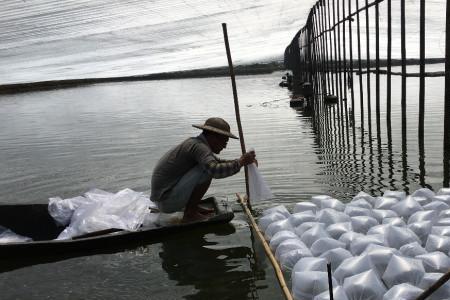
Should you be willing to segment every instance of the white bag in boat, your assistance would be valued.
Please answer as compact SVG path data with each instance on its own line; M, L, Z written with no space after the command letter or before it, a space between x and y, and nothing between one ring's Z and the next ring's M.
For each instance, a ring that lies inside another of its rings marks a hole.
M372 209L373 207L371 203L366 200L362 198L354 200L352 200L349 204L348 202L347 207L350 206L354 207L358 207L368 209Z
M338 287L333 287L333 298L337 300L349 300L343 287L341 286L336 286ZM316 296L313 300L330 300L330 295L329 291L325 291L320 294Z
M370 244L365 250L362 254L368 256L375 267L379 276L383 275L390 260L393 255L402 255L399 251L393 248L387 247L380 245Z
M320 254L320 258L324 258L328 261L327 262L331 264L331 267L333 271L338 268L345 259L352 257L352 255L348 250L341 248L335 248L337 249L332 249L327 251L321 255Z
M279 244L288 239L297 239L299 238L294 232L286 230L284 230L277 232L270 240L270 247L272 251L275 251Z
M379 234L375 235L364 235L353 240L350 245L350 251L354 256L359 255L364 252L367 247L372 244L379 245L384 245L384 236Z
M326 272L327 270L327 261L325 258L309 257L304 257L299 260L294 266L293 270L292 271L292 275L294 272L311 271L315 271Z
M403 245L408 244L413 242L417 242L420 243L421 241L417 235L411 230L405 227L390 226L386 228L384 236L386 245L393 248L400 249Z
M74 211L79 207L86 204L92 203L92 200L81 196L72 198L62 199L59 197L49 198L48 211L53 218L59 226L66 226L69 224Z
M428 237L431 232L432 226L433 225L431 221L420 221L422 222L417 222L409 224L407 227L417 235L420 239L424 245Z
M306 248L298 248L300 249L295 249L284 253L281 255L279 260L280 262L281 268L286 271L287 270L292 270L295 264L301 259L305 257L312 257L312 254L310 250Z
M394 217L390 218L386 218L382 221L382 225L383 224L400 227L405 227L406 225L405 221L400 217Z
M350 217L344 213L330 208L326 208L316 213L317 221L325 224L328 225L336 223L344 222L348 222L350 221Z
M357 256L348 258L343 261L333 274L337 281L342 284L346 278L366 271L374 269L374 266L367 255Z
M292 231L294 230L293 226L291 224L288 219L283 219L285 220L281 220L273 222L270 224L268 226L265 231L265 236L267 240L269 240L278 232L283 230Z
M270 224L277 221L285 220L287 219L286 215L283 214L278 212L274 212L263 216L258 220L258 224L262 231L265 232Z
M426 243L425 248L428 252L440 251L446 253L450 252L450 237L444 236L439 236L431 234L428 238Z
M301 236L301 235L313 227L317 226L315 225L325 228L325 224L317 222L306 222L302 224L296 227L295 227L294 231L300 238Z
M375 209L390 210L392 206L398 203L399 201L398 199L391 197L377 197L375 201L374 207Z
M306 222L311 222L316 221L316 217L314 213L311 211L305 211L307 212L296 213L292 214L289 218L289 220L292 226L295 227L296 227Z
M383 197L390 197L398 199L400 201L406 198L406 193L403 191L393 191L387 190L383 193Z
M386 292L386 288L374 270L369 270L350 277L349 277L344 280L343 286L349 300L376 300L381 299L385 292Z
M401 247L400 248L399 250L402 255L413 258L417 256L417 255L426 254L427 252L418 242L414 242L412 243L406 244Z
M307 249L307 248L303 242L298 238L294 238L292 239L288 239L279 244L279 245L276 249L275 253L275 257L276 257L278 261L282 255L292 250L299 249Z
M435 222L438 216L438 211L428 210L424 211L419 211L411 215L408 219L408 224L415 223L413 222L430 221Z
M321 203L320 207L322 208L320 209L330 208L339 211L344 211L345 207L345 206L342 202L337 199L333 198L328 198L326 199L322 199L320 203Z
M11 230L0 225L0 244L14 243L23 242L28 242L32 241L32 239L28 237L23 236L16 233Z
M318 209L317 205L311 202L306 201L304 202L300 202L295 204L293 211L295 213L310 211L314 212L315 214Z
M354 233L355 232L366 234L367 232L370 228L379 224L377 220L375 218L367 216L354 216L356 217L351 217L351 222Z
M376 198L362 191L361 190L352 200L352 202L361 199L363 199L370 203L373 206L376 200Z
M83 205L77 208L72 216L70 225L63 230L57 239L66 239L96 231L113 228L121 229L131 231L136 231L142 225L151 203L148 197L139 192L136 192L130 189L124 189L115 194L93 192L91 191L85 194L85 197L93 199L93 203Z
M329 235L333 238L335 239L339 239L341 235L347 232L352 231L352 227L350 222L342 222L340 223L332 224L327 227L326 230Z
M311 247L313 243L317 240L321 238L330 237L324 228L324 226L316 224L310 229L305 232L301 235L301 240L309 247Z
M392 300L403 299L407 300L409 299L414 300L425 291L421 289L408 283L404 283L402 284L396 285L387 291L383 298L383 300Z
M425 273L425 274L422 279L418 286L420 288L424 290L428 289L431 286L439 280L444 274L442 273ZM447 282L434 292L428 297L427 296L427 300L438 300L449 299L450 291L450 282Z
M359 237L363 237L365 235L351 231L350 231L343 234L342 234L338 240L342 242L346 245L346 249L349 250L350 248L351 242L355 239Z
M450 269L450 258L445 254L439 251L435 251L435 252L428 253L416 256L415 258L418 259L422 260L423 264L425 268L426 272L448 272Z
M313 255L317 257L326 252L329 250L337 248L345 248L345 244L334 239L327 237L323 238L320 238L313 243L310 249Z
M304 272L296 272L292 274L292 287L293 295L294 299L303 300L313 300L313 298L323 292L328 290L328 276L327 272L306 271ZM338 284L332 278L333 284Z
M383 209L373 209L372 211L372 215L380 224L386 218L398 217L398 214L395 212L391 210Z
M373 215L370 209L355 206L351 206L347 205L346 209L345 207L344 213L351 217L358 216L368 216L372 217Z
M262 201L273 198L273 195L269 187L259 171L258 167L254 163L247 166L248 168L249 191L251 200L256 202L257 201Z
M286 216L287 219L290 215L291 215L284 205L279 205L267 209L262 212L262 215L265 216L271 214L275 212L277 212Z
M409 196L407 198L392 206L391 209L397 213L400 217L404 217L406 219L413 214L418 211L420 211L424 210L420 204L413 198L413 197Z
M423 197L430 200L435 196L435 193L431 190L427 188L421 188L417 190L410 196L417 197Z
M393 287L395 285L403 283L409 283L416 286L420 283L425 272L422 261L418 259L409 258L396 255L393 255L390 260L387 267L385 272L382 277L383 280L389 288Z

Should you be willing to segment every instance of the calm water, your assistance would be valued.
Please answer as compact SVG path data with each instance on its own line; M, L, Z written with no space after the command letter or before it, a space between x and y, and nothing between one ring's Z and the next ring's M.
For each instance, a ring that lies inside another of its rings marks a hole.
M220 116L230 121L233 131L237 132L230 83L228 77L163 81L115 83L0 97L0 203L46 203L48 198L54 196L69 197L81 194L94 187L114 191L127 187L148 193L151 172L158 159L167 149L185 138L200 133L190 124L201 123L210 116ZM281 72L268 75L238 77L237 81L246 146L256 148L261 171L276 196L276 200L253 204L258 211L279 202L290 206L315 194L329 194L346 201L362 189L378 196L386 189L414 190L424 184L436 190L442 186L443 178L442 138L443 126L443 78L427 78L427 103L424 153L419 156L417 132L418 79L408 79L408 126L406 152L402 146L399 91L393 90L392 143L387 140L386 121L382 120L382 132L377 140L374 112L371 137L368 131L367 119L363 130L359 120L359 107L355 108L356 125L347 129L340 126L336 106L323 106L321 117L289 108L289 91L278 87ZM10 271L0 273L1 299L203 299L282 299L272 270L264 258L258 243L252 244L252 235L240 211L231 225L170 236L160 242L124 250L117 253L86 256L11 269L11 263L0 261L2 269ZM234 194L245 190L242 173L233 177L214 181L209 193L232 202L235 198ZM225 158L237 158L240 150L238 142L233 141L221 156ZM400 77L394 77L393 87L399 87ZM382 105L382 119L386 111Z

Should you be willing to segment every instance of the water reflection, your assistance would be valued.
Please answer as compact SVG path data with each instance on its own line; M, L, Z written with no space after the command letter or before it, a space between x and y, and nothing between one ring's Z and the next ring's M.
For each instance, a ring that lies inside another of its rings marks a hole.
M177 235L162 242L162 250L159 255L162 261L162 268L167 272L169 279L177 281L177 285L186 286L193 286L196 290L195 294L186 295L185 299L208 299L215 298L228 299L254 299L258 298L253 270L256 266L254 262L252 249L248 247L240 245L227 245L213 241L208 241L205 231L199 230L185 235ZM215 232L216 235L231 235L235 230L232 225L222 227ZM246 260L250 264L250 268L246 268Z

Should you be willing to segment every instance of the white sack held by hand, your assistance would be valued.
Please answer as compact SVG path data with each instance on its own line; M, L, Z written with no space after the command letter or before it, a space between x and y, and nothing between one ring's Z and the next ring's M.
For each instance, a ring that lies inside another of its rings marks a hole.
M261 201L273 198L273 194L272 194L270 189L258 170L258 169L255 163L248 165L249 188L250 198L253 201Z

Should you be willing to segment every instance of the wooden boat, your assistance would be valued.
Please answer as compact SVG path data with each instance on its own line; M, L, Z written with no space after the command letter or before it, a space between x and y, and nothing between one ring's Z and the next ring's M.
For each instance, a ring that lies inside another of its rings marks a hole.
M225 224L229 222L234 218L234 214L230 206L224 201L219 201L213 197L205 199L200 203L204 207L213 208L214 212L211 217L206 220L192 223L182 223L169 225L161 227L142 227L136 231L127 231L116 229L110 229L87 234L67 240L54 240L64 228L62 227L57 227L54 221L48 212L46 204L0 205L0 225L12 230L16 233L34 239L30 242L18 242L14 243L0 244L0 257L5 258L16 258L62 255L66 255L77 252L100 252L98 253L110 252L108 249L120 248L127 245L134 244L144 244L161 237L172 233L184 231L198 227L203 227L214 224Z

